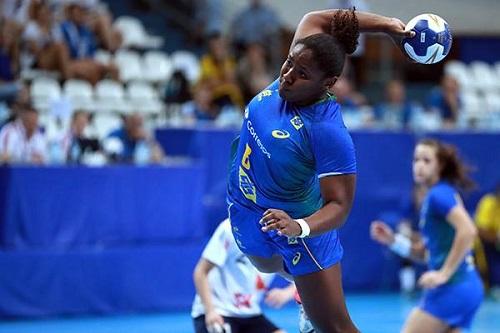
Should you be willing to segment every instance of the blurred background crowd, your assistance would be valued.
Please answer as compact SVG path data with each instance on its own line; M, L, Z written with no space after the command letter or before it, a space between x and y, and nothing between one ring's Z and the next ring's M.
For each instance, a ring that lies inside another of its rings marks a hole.
M80 163L92 165L111 163L161 163L168 155L154 139L154 129L166 127L195 127L200 126L239 127L243 108L252 97L276 78L287 52L293 29L283 16L282 4L259 0L238 1L204 0L162 1L158 0L114 1L92 0L3 0L0 8L0 163L49 164ZM343 107L344 118L349 128L378 130L423 132L440 130L479 131L500 131L500 63L479 55L477 59L466 59L468 50L475 47L470 40L456 35L452 52L445 62L432 66L411 64L390 40L375 34L361 37L359 48L346 67L343 76L335 86L334 93ZM359 10L374 10L363 0L338 1L321 1L323 8L356 6Z

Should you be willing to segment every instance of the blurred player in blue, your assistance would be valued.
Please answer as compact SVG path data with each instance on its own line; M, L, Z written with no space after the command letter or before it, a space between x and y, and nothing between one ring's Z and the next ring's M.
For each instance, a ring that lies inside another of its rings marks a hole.
M261 272L277 272L295 281L305 310L318 331L331 333L340 332L347 333L358 332L346 309L342 287L340 262L343 252L337 232L348 216L355 192L356 168L354 145L343 122L339 105L330 91L341 74L347 54L354 52L360 31L384 32L396 39L413 35L400 20L352 10L326 10L306 14L298 25L289 53L277 80L251 100L245 111L239 142L231 167L228 186L228 208L233 234L239 247Z
M483 285L473 263L471 251L477 232L472 219L464 207L457 189L466 189L473 184L467 176L466 169L459 159L455 148L436 140L424 139L418 143L414 151L413 168L413 176L416 183L426 186L428 189L421 208L419 226L423 238L413 241L402 235L393 232L388 225L381 222L373 222L370 230L373 238L403 257L427 262L429 270L422 275L418 282L424 290L421 302L409 315L402 331L406 333L460 332L469 329L474 316L483 300Z

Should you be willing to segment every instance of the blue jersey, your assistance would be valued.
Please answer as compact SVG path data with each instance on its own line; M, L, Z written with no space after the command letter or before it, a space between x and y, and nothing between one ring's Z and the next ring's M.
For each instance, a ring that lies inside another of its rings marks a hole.
M460 196L452 186L446 182L439 182L430 189L422 205L420 220L420 227L426 248L429 250L429 268L433 270L439 270L443 265L451 249L455 235L455 229L447 222L446 217L453 207L461 203ZM474 270L473 260L470 252L460 264L454 275L450 279L450 283L459 281L465 277L469 271Z
M278 92L278 79L252 99L245 111L243 124L240 135L240 141L231 166L228 189L228 198L230 202L260 214L268 208L282 209L293 218L300 218L310 215L322 207L323 203L320 192L319 179L325 176L333 175L352 174L356 172L356 166L354 145L343 121L339 105L333 97L305 107L298 107L282 99Z

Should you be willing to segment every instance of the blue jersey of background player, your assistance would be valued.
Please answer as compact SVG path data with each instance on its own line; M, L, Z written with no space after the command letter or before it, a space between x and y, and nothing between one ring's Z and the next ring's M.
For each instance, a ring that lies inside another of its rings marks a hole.
M400 234L394 234L389 226L381 222L373 222L371 228L372 237L381 243L389 246L395 252L404 257L427 261L428 269L419 280L419 284L425 289L420 304L409 316L403 329L404 333L435 332L459 332L463 329L469 329L473 318L483 300L483 286L472 259L471 250L477 232L473 222L463 205L462 201L455 187L466 188L472 184L466 174L466 169L460 161L454 147L435 140L426 139L419 142L415 149L413 165L414 180L418 184L427 186L428 190L421 207L419 227L423 238L411 241Z
M394 37L413 36L400 20L352 10L328 10L308 13L301 21L295 33L288 57L281 69L279 79L252 100L246 111L237 152L230 173L228 190L229 212L234 237L239 247L259 270L265 272L279 272L284 275L291 273L298 289L305 309L318 331L333 333L338 332L348 333L358 332L351 320L345 306L341 282L340 261L342 250L335 229L343 224L352 206L355 184L355 160L353 144L343 123L337 103L331 97L329 92L341 74L346 56L355 50L360 30L385 32Z

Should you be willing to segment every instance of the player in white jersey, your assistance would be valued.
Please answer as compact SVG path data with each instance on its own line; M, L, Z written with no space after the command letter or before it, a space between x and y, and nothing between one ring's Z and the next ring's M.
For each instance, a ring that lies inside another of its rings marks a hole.
M228 218L219 225L206 246L194 271L194 280L197 292L193 305L191 314L193 319L196 333L219 332L234 332L284 333L280 329L262 314L260 303L264 298L267 304L273 307L280 307L293 298L295 291L295 287L292 283L287 288L269 290L269 286L275 275L258 272L248 259L239 249L231 232L231 228ZM221 330L225 326L225 331Z

